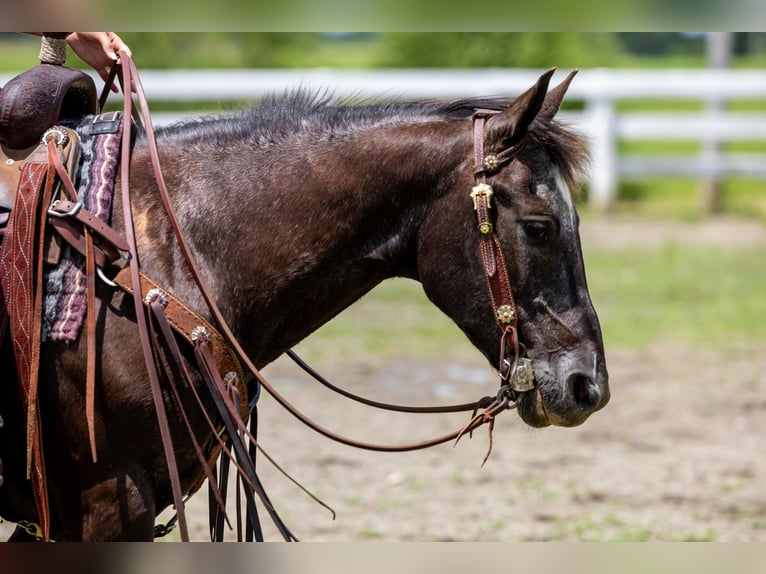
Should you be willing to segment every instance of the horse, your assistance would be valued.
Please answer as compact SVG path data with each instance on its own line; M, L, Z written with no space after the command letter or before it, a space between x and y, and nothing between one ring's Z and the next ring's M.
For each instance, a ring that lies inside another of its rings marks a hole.
M585 139L555 118L573 75L549 91L550 71L516 99L477 98L389 103L336 101L331 97L298 90L234 112L187 121L156 130L156 141L171 204L208 286L237 339L258 369L267 365L389 277L418 280L429 300L450 318L492 365L502 370L504 334L488 278L482 232L494 231L500 266L506 269L516 328L510 341L531 364L535 389L518 395L517 414L531 427L579 425L608 402L610 395L601 328L587 289L573 189L583 179L588 157ZM130 297L102 282L97 287L98 362L95 407L96 462L92 459L85 416L86 342L46 343L41 348L39 399L53 538L88 541L152 540L157 515L174 502L136 328L136 310ZM156 192L147 135L138 133L129 162L133 214L141 269L205 317L209 313L179 252ZM0 399L0 455L5 480L0 489L0 516L12 523L39 519L25 467L26 447L25 422L9 338L1 348ZM165 396L179 475L185 493L206 478L171 396ZM493 190L491 198L468 197L477 182L476 154L502 160L481 172L479 179ZM214 439L199 413L189 415L203 445ZM124 213L115 203L114 228L121 229ZM476 130L475 110L487 112Z

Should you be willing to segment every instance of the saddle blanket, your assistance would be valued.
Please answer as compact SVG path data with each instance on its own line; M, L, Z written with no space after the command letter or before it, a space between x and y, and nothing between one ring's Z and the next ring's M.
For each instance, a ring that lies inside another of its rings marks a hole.
M80 167L74 183L83 208L93 214L107 224L110 224L114 185L120 152L122 112L109 112L94 116L88 116L75 128L81 140L81 152ZM85 261L83 256L68 245L63 244L59 264L44 273L44 295L42 329L42 341L62 341L71 342L77 339L81 331L86 311L86 275L84 271Z

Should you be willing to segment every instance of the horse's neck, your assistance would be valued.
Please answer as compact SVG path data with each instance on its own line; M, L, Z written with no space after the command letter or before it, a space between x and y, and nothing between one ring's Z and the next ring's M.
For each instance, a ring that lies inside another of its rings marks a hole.
M180 216L192 223L186 228L225 313L232 319L234 328L260 363L268 362L315 330L386 278L399 275L414 276L415 243L418 226L434 197L443 189L459 164L469 159L448 148L454 145L466 146L467 137L456 143L453 129L441 122L428 124L382 128L323 143L310 143L298 150L277 148L244 152L240 158L229 158L223 165L215 166L220 174L207 190L202 185L191 198L178 198ZM207 160L201 157L194 166L204 180ZM245 164L251 167L246 177L239 172ZM179 174L188 181L188 173Z

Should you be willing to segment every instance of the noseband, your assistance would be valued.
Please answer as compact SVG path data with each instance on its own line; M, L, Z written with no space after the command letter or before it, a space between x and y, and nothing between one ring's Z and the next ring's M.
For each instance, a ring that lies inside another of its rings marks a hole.
M501 331L499 361L498 368L502 382L497 400L506 399L511 403L516 400L517 394L534 389L534 377L531 360L522 356L517 328L518 316L501 244L495 230L491 216L493 189L487 182L487 177L496 173L505 165L513 160L524 147L527 138L497 154L484 155L484 130L488 119L500 113L499 111L479 109L472 114L474 153L474 169L475 185L470 193L477 218L482 263L496 322Z

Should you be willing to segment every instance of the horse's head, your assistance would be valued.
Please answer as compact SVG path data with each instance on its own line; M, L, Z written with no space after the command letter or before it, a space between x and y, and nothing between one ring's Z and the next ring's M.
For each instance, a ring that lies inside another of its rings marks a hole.
M503 109L489 115L477 125L465 166L449 181L449 191L442 196L420 226L418 275L429 297L456 322L493 365L503 370L503 359L515 361L514 343L518 343L518 356L530 359L535 380L534 389L518 394L518 413L531 426L576 426L607 403L610 395L600 325L587 290L577 219L569 188L586 158L585 147L580 139L553 120L574 73L556 88L546 93L552 70L540 77L536 85ZM511 317L498 317L498 308L502 306L502 287L489 285L503 280L490 276L495 265L488 257L494 242L498 256L505 263L512 298ZM476 212L469 194L477 182L489 185L493 193L484 219L492 226L478 231ZM500 157L499 166L477 172L473 155L479 160L490 155ZM505 330L505 345L500 345Z

